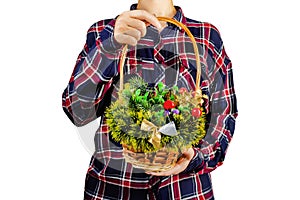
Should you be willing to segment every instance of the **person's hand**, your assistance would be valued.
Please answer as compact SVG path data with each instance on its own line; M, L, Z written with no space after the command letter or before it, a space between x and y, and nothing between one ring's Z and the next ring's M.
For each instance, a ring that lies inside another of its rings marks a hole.
M188 150L184 152L180 158L178 160L174 167L166 171L160 172L155 172L147 171L146 173L151 175L158 176L166 176L175 175L180 173L185 170L194 156L194 152L193 148L189 148Z
M161 24L157 18L153 15L146 11L142 10L134 10L132 11L128 11L124 12L120 15L118 17L116 20L114 31L114 38L118 43L123 44L127 44L133 46L135 46L137 43L141 38L142 37L146 35L146 29L147 25L151 24L157 28L159 30L163 29L162 28Z

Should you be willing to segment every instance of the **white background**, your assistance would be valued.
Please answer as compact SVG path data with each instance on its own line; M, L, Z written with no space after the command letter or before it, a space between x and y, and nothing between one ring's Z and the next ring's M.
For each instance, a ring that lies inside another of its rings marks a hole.
M7 200L14 199L36 199L51 200L56 199L79 200L83 198L84 181L90 157L80 140L76 129L66 117L61 107L61 94L67 85L77 57L85 42L86 31L95 22L101 19L114 17L123 11L128 10L133 0L126 0L44 1L31 0L23 1L14 0L2 2L0 7L1 33L0 42L1 46L0 107L1 126L0 155L1 161L0 170L0 199ZM216 200L291 199L298 199L299 161L298 162L299 124L299 58L300 33L298 19L300 18L296 1L256 0L249 1L219 0L210 1L196 0L178 0L173 3L181 6L186 16L194 19L210 22L218 27L224 41L227 52L233 62L235 86L238 99L239 114L234 138L229 148L224 165L212 173Z

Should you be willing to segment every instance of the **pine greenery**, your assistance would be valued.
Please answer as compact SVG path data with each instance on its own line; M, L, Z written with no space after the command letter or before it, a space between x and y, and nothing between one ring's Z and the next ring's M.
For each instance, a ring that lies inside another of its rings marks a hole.
M156 87L150 87L140 78L134 77L125 86L118 101L112 103L110 107L106 110L105 114L111 135L114 140L126 146L133 151L138 152L153 152L158 150L148 141L152 134L152 132L142 131L140 127L143 120L145 119L156 125L157 127L161 127L170 121L174 121L177 131L179 134L175 136L170 136L161 134L161 148L164 147L170 148L175 150L179 150L187 148L197 144L206 135L205 126L205 115L204 110L200 105L200 100L195 101L192 97L192 93L188 92L181 94L178 93L178 88L174 87L168 90L163 83L159 83ZM176 109L180 112L177 114L173 113L172 110L165 110L163 105L166 100L170 100L177 102ZM200 108L203 114L199 117L194 117L191 115L191 111L195 106ZM170 113L166 116L166 112Z

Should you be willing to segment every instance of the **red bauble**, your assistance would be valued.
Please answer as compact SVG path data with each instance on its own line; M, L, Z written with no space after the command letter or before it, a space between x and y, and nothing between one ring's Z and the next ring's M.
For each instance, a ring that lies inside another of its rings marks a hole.
M163 105L164 109L167 110L174 108L175 108L175 103L174 102L170 100L166 100Z
M183 87L179 89L179 93L182 94L187 93L189 91L185 88Z
M192 116L198 118L201 116L202 112L200 108L193 108L191 112Z

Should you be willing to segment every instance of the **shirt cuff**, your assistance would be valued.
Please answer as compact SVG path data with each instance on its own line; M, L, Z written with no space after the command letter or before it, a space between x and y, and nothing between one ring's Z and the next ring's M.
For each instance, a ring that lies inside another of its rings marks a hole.
M111 22L106 25L104 29L100 32L100 45L101 49L108 53L113 53L111 54L117 53L122 50L123 45L117 42L114 37L113 33L114 33L115 20L112 20Z

